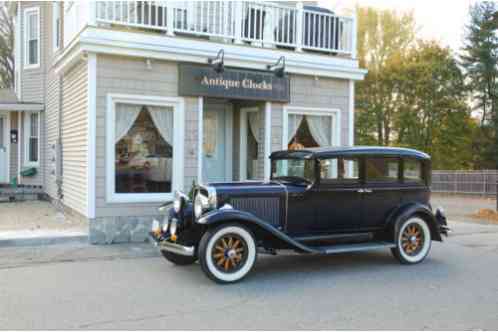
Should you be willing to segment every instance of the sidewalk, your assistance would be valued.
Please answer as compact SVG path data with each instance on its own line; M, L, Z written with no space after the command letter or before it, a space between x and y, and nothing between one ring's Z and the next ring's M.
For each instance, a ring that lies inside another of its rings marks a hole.
M66 218L64 214L56 210L54 206L48 202L42 201L27 201L23 202L0 203L0 247L11 246L20 246L41 245L56 244L72 242L87 242L88 234L88 226L85 222L76 220L72 218Z

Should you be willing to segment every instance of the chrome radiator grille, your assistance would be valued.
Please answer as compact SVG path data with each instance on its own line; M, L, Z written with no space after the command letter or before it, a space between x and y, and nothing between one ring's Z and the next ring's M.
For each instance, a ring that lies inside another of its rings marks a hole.
M257 198L235 198L231 200L232 206L236 209L248 212L269 223L276 226L280 225L280 198L276 197L259 197Z

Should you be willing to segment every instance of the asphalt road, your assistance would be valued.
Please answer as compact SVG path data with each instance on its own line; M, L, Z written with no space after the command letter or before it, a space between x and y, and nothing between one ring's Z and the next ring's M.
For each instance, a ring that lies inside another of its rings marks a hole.
M271 329L498 329L498 225L452 224L456 232L444 243L434 243L429 257L424 263L414 266L401 266L393 258L388 250L331 256L309 256L289 255L273 257L260 256L254 271L241 283L225 286L216 285L205 277L197 264L187 267L176 267L168 263L147 245L105 246L66 245L31 248L0 248L0 329Z

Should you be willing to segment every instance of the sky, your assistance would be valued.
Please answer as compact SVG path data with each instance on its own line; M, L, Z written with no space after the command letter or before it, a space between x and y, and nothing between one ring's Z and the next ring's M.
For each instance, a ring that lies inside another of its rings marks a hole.
M318 3L339 13L354 7L357 2L361 6L369 6L381 9L393 9L401 11L413 11L418 28L418 36L425 39L434 39L440 42L442 45L451 47L453 51L458 52L462 45L464 27L467 23L469 6L476 0L323 0Z

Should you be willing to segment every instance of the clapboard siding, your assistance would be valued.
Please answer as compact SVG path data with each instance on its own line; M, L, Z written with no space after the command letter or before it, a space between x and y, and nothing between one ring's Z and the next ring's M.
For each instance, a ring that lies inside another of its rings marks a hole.
M87 197L88 179L87 175L88 127L88 114L87 102L88 98L87 65L86 61L81 61L73 68L63 76L62 85L62 154L64 159L63 166L63 182L62 186L65 205L82 214L87 216ZM51 130L51 138L54 135Z
M106 183L105 126L107 107L107 94L114 93L147 96L172 97L178 97L177 85L178 71L177 63L162 61L152 61L152 70L148 69L144 59L122 57L102 55L97 56L97 110L96 165L96 217L121 216L139 216L156 215L158 203L129 203L123 204L106 202ZM187 190L197 175L197 132L198 110L198 98L184 98L185 104L184 185Z

